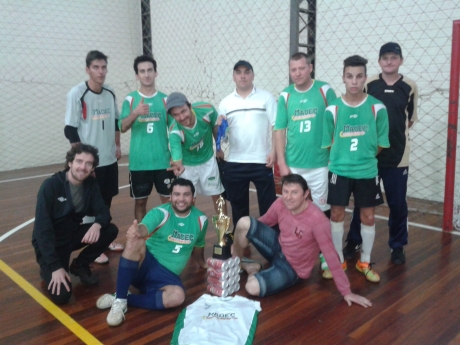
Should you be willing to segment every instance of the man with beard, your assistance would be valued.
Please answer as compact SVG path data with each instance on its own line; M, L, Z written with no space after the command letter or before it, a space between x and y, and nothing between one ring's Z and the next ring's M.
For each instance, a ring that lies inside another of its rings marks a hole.
M37 261L40 266L40 275L46 283L51 299L57 304L64 304L70 300L72 289L69 273L78 276L84 285L93 285L97 283L97 279L91 273L89 264L97 258L117 236L118 230L116 226L110 223L111 219L110 212L101 195L96 179L90 176L99 163L98 150L92 146L79 143L71 148L66 157L65 170L57 173L43 182L38 194L32 243L34 247ZM83 217L90 213L95 215L94 223L81 224ZM72 262L69 269L69 262L71 253L86 246Z
M185 291L179 276L192 255L202 268L206 268L204 257L205 236L208 222L206 217L203 213L193 206L195 189L192 182L181 177L173 181L170 188L170 194L171 202L159 206L150 210L139 225L135 219L127 232L127 241L119 264L116 288L116 295L106 294L97 299L96 305L100 309L112 308L107 317L108 326L118 326L124 321L127 306L153 310L161 310L181 305L185 299ZM129 294L128 290L131 285L138 289L140 294Z

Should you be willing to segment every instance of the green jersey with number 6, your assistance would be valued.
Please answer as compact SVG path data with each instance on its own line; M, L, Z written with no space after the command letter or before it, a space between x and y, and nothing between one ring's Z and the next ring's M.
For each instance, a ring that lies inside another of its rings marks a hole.
M348 105L342 98L338 98L332 102L326 109L324 119L322 147L327 148L331 147L330 155L329 170L338 175L355 179L368 179L376 177L378 173L376 156L378 152L378 147L386 148L390 146L388 136L388 115L385 105L372 96L368 95L359 105L355 106Z
M328 151L321 148L322 135L323 129L323 118L325 109L330 102L336 98L335 92L327 83L313 79L313 85L306 91L300 91L296 89L294 83L287 87L280 95L278 102L278 110L274 130L287 130L286 136L287 140L285 153L287 167L310 169L323 167L327 166L329 155Z
M170 133L171 147L176 147L177 143L180 142L182 146L182 154L177 156L173 151L173 162L182 159L182 164L186 166L196 166L205 163L214 155L213 142L213 131L218 115L216 110L211 104L203 102L198 102L193 104L192 105L192 114L196 119L194 126L191 128L186 127L174 121L170 127Z
M188 215L184 217L180 217L176 215L170 202L154 208L148 212L141 222L147 228L149 235L146 241L147 250L165 267L174 273L179 275L186 265L190 257L194 247L204 247L207 227L208 223L206 216L193 205Z
M151 97L143 95L138 91L134 91L127 96L124 101L122 106L122 110L119 122L119 127L121 130L123 119L127 118L139 104L144 97L144 104L148 104L150 108L150 113L146 115L138 116L131 128L131 134L129 160L129 169L132 171L155 170L162 170L170 167L170 162L171 156L168 144L168 128L165 104L167 96L163 93L157 92Z

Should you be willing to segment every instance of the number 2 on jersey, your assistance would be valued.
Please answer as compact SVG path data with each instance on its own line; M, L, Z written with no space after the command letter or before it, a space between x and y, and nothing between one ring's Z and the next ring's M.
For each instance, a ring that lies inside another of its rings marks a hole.
M309 120L304 120L306 121L301 121L300 124L300 133L305 132L309 132L311 129L311 121Z
M181 249L183 246L181 245L176 245L176 246L172 251L172 253L179 253Z
M357 138L353 138L352 140L351 138L351 142L350 151L357 151L358 141L358 139Z

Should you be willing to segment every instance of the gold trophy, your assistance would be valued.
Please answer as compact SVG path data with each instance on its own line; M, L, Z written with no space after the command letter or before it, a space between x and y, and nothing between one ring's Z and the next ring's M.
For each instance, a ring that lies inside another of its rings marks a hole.
M225 204L225 200L220 196L216 203L218 210L218 214L212 216L212 222L217 234L218 244L214 245L212 257L216 259L223 260L228 260L231 256L231 232L228 231L231 221L230 217L223 213L223 207Z

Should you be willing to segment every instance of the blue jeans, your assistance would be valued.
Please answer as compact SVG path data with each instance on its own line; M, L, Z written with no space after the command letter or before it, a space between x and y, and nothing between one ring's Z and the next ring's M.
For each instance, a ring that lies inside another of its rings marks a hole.
M389 239L388 243L389 247L393 249L407 245L408 241L408 211L406 199L408 175L409 167L393 168L385 168L379 167L379 175L383 183L385 194L390 211L388 223L389 229ZM351 241L357 244L361 244L362 240L360 232L360 209L355 207L350 225L350 230L347 236L347 241Z
M251 223L250 228L246 236L263 257L269 261L271 265L270 269L263 270L255 274L255 276L259 283L260 289L259 298L276 293L285 289L295 284L299 279L296 273L287 260L282 251L278 239L278 234L275 230L261 222L251 217Z

